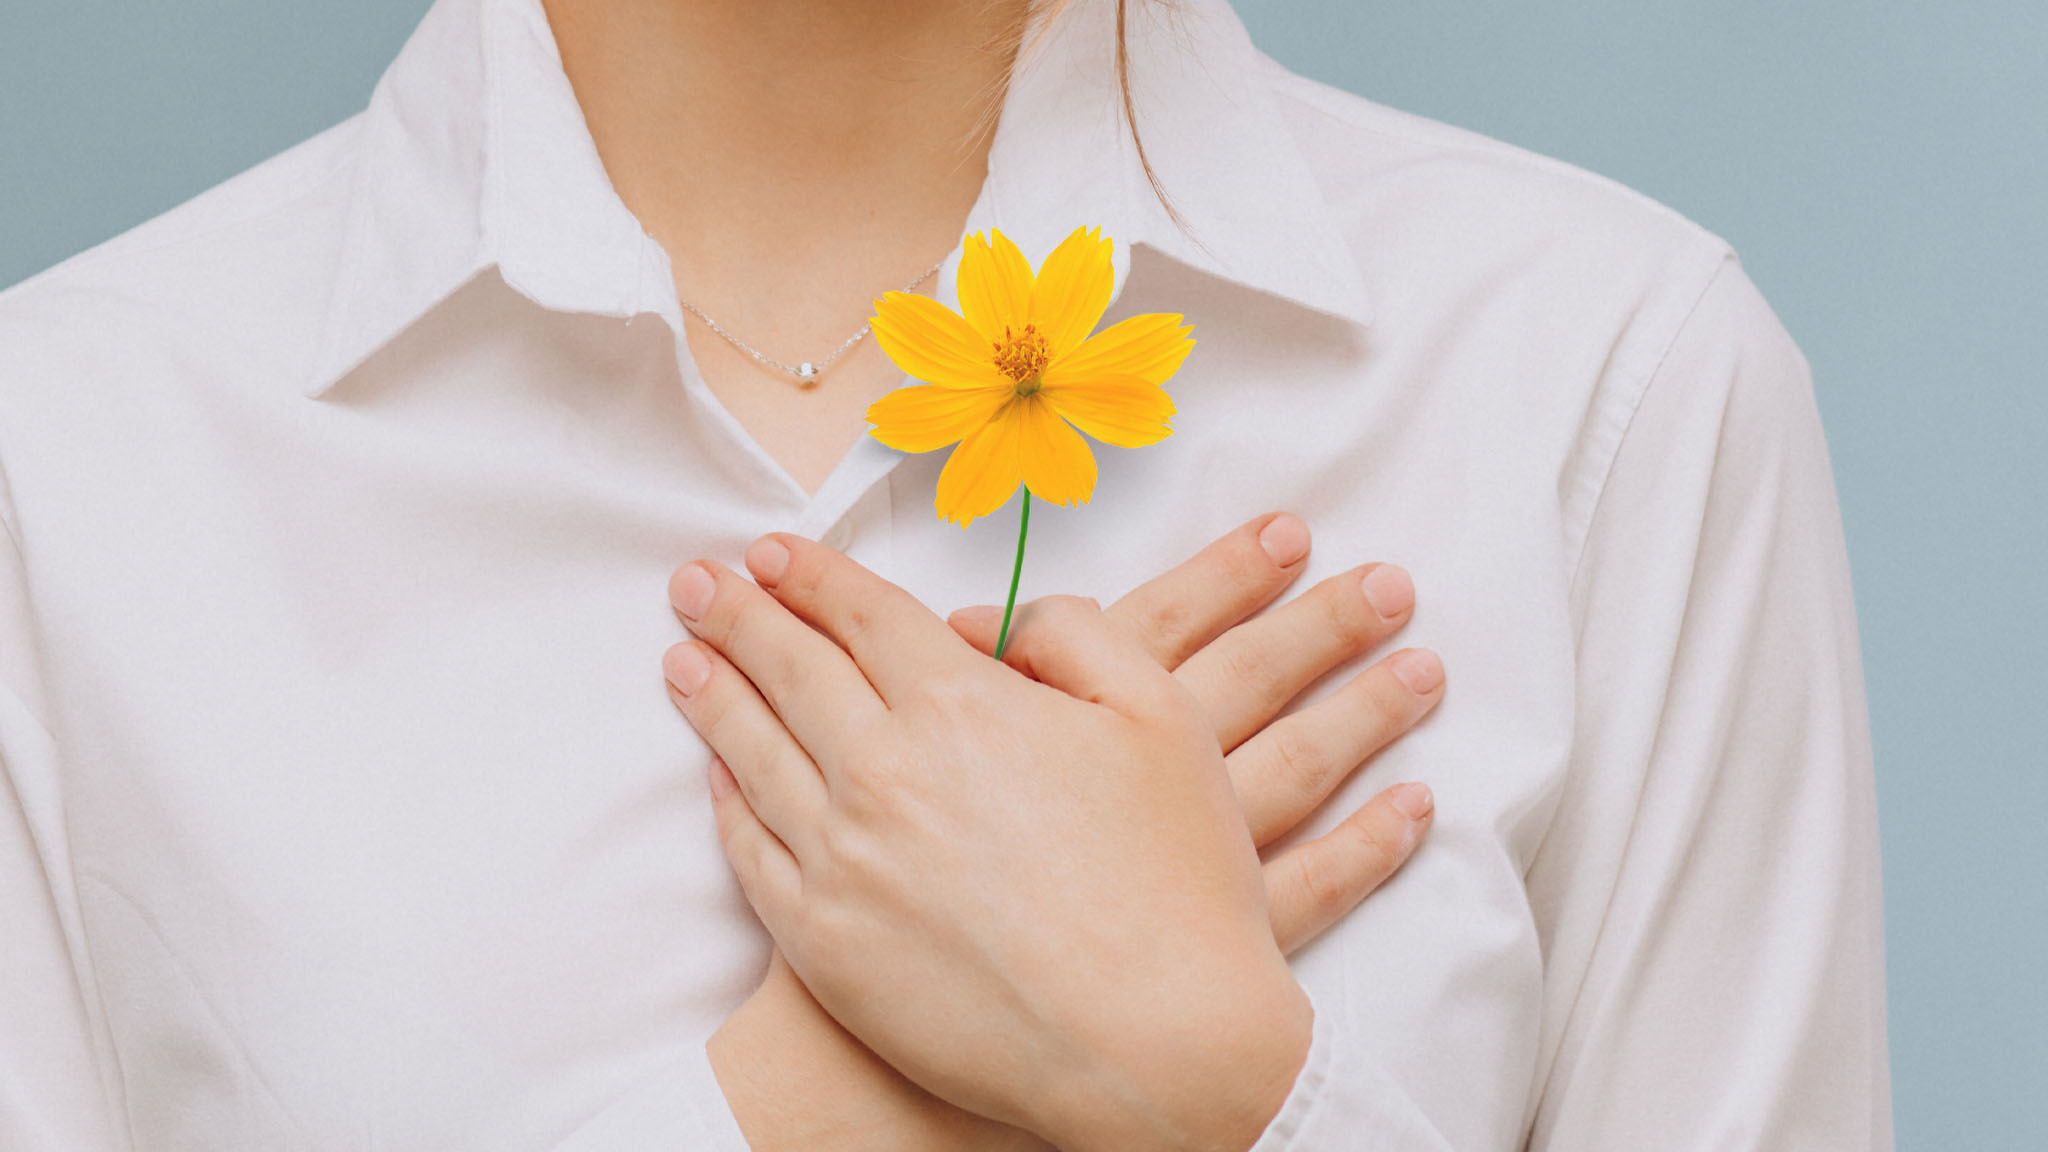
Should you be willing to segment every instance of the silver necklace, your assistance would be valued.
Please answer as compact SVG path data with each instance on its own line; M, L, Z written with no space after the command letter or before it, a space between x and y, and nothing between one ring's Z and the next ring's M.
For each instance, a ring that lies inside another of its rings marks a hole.
M678 299L681 307L693 314L713 332L761 364L795 378L799 387L807 390L813 388L826 368L870 333L870 324L865 324L820 361L804 361L794 366L782 363L765 355L724 328L709 316L687 301ZM939 270L947 258L943 257L901 290L909 293Z

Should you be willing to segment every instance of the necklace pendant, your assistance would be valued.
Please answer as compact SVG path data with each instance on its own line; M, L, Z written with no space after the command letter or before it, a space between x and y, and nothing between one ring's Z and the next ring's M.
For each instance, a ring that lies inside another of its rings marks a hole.
M816 385L819 375L819 370L816 365L810 362L804 362L799 365L796 373L801 387L808 389Z

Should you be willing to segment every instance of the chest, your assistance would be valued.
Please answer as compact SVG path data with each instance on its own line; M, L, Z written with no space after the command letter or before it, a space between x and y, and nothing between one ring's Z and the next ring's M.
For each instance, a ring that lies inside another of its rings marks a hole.
M847 453L865 436L870 426L864 417L868 406L904 381L903 375L869 338L861 338L832 358L814 382L801 381L774 366L763 364L741 348L692 318L687 329L692 368L738 428L807 493L816 493Z
M732 428L651 387L643 403L566 418L529 405L491 425L457 424L464 402L386 413L342 410L323 423L244 429L265 445L178 469L137 498L117 547L84 526L41 549L53 676L70 763L67 800L82 925L132 1113L200 1144L268 1146L276 1133L378 1131L400 1146L534 1147L617 1092L642 1059L701 1041L748 992L768 944L739 896L716 844L704 788L705 750L662 691L660 652L685 634L666 604L667 574L697 556L733 563L753 536L776 529L821 536L944 612L1002 598L1014 543L1015 506L964 531L935 519L930 503L944 452L898 460L875 447L846 458L808 500L763 482ZM1425 726L1367 766L1304 831L1325 828L1385 782L1419 777L1437 790L1439 815L1429 848L1343 932L1301 956L1302 978L1335 988L1368 963L1386 1028L1425 1036L1445 962L1500 965L1498 1023L1530 1018L1537 965L1519 875L1543 828L1570 737L1569 636L1555 522L1538 464L1518 470L1493 445L1346 395L1338 379L1230 380L1221 364L1185 382L1174 438L1142 451L1096 448L1102 471L1093 504L1037 513L1022 594L1077 593L1110 601L1254 514L1287 507L1311 523L1317 546L1302 585L1366 560L1397 560L1415 574L1420 606L1398 643L1437 648L1450 671L1447 701ZM1500 1038L1482 1029L1466 1039L1479 1052Z

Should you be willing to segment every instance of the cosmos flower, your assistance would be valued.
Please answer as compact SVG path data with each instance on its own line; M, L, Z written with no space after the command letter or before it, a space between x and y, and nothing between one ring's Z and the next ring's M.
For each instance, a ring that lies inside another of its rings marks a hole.
M871 406L867 414L876 440L906 452L928 452L957 443L938 480L934 505L939 516L963 526L1002 507L1021 483L1032 496L1065 506L1089 501L1098 475L1093 453L1082 433L1108 444L1131 448L1152 444L1168 436L1175 407L1161 385L1179 368L1195 344L1180 314L1136 315L1093 334L1113 292L1112 240L1082 226L1050 253L1036 274L1015 244L998 230L966 237L957 278L960 313L922 295L891 291L877 301L871 327L878 344L903 371L926 383L898 389Z

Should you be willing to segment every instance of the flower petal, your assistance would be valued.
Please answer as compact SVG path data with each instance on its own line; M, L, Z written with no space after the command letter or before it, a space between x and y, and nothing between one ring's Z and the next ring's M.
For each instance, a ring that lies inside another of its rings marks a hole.
M1093 438L1119 447L1141 447L1156 443L1172 433L1167 421L1177 412L1172 400L1160 386L1140 377L1093 377L1081 383L1048 384L1038 395L1060 416Z
M962 315L990 346L1003 338L1007 326L1020 327L1029 320L1034 278L1030 265L1015 244L996 229L991 229L992 241L984 239L981 233L970 234L963 242L962 258L955 278Z
M865 417L875 426L870 434L884 445L908 452L929 452L964 439L988 423L1015 394L1013 387L966 388L923 385L899 388L871 405Z
M974 388L1008 385L1008 380L995 369L991 346L960 316L928 296L891 290L875 302L876 311L869 324L879 346L899 368L912 376L937 386Z
M1160 385L1175 373L1192 349L1191 327L1182 326L1182 315L1157 313L1133 316L1094 334L1069 354L1054 358L1042 376L1046 386L1098 377L1135 377Z
M1013 398L997 415L964 440L951 454L938 479L934 507L941 518L960 523L963 528L976 518L990 514L1001 507L1024 479L1019 455L1022 401Z
M1066 506L1089 501L1097 478L1097 465L1087 442L1047 404L1040 395L1027 398L1020 406L1019 454L1024 483L1032 494L1051 503Z
M1115 273L1110 259L1114 243L1100 237L1100 230L1084 227L1075 229L1046 259L1036 276L1031 311L1032 320L1048 341L1050 354L1056 358L1078 347L1099 322L1111 298Z

